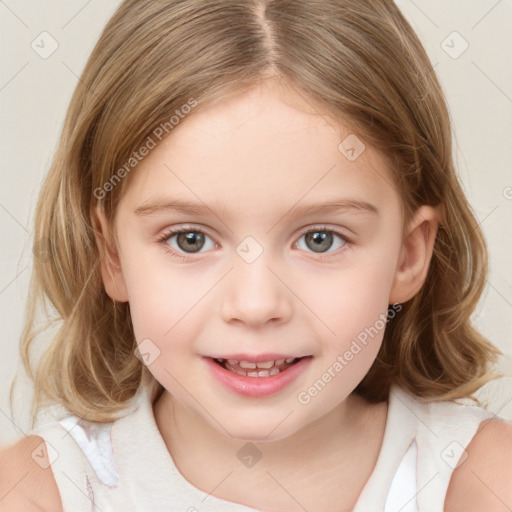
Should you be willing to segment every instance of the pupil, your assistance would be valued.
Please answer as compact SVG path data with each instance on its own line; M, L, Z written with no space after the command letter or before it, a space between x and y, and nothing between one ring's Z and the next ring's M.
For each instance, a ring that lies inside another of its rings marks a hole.
M186 244L189 244L188 248L200 250L204 241L204 235L201 233L187 232L189 233L179 233L177 238L177 242L180 248L186 251L187 249ZM190 252L195 252L194 250Z
M329 248L332 244L332 233L324 232L311 232L306 235L307 242L312 241L314 242L311 249L316 252L321 252Z

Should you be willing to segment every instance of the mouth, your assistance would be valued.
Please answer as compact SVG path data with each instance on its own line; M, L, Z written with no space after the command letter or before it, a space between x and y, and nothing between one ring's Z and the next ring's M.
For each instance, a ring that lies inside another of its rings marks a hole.
M262 354L255 356L239 354L233 354L223 358L214 356L204 357L207 367L216 381L230 391L249 398L261 398L277 394L289 386L306 372L314 356L294 357L281 354Z
M300 361L304 357L290 357L292 358L287 358L256 362L233 359L214 358L213 360L216 364L229 371L245 377L252 377L256 378L260 377L269 377L277 375L285 371Z

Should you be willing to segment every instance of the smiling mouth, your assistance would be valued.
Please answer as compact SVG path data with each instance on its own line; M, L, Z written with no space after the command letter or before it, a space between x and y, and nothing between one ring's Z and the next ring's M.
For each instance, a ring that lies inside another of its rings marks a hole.
M250 377L267 377L277 375L285 371L290 367L297 363L302 357L297 358L291 358L272 361L258 362L240 361L232 359L226 359L214 358L214 362L221 366L225 369L243 376Z

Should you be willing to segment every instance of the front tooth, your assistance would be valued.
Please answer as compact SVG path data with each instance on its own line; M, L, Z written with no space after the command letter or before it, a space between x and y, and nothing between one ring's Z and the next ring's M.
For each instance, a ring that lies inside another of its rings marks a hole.
M275 375L281 372L280 371L278 368L274 367L272 368L271 368L269 373L271 377L272 376Z
M249 377L258 377L258 372L247 372L246 376L247 375Z
M238 364L239 361L237 360L231 359L229 359L227 360L230 365L234 365Z
M284 359L279 359L281 360L276 360L275 363L276 366L282 365L285 361Z
M256 363L257 367L260 368L269 369L274 365L274 361L270 361L266 362L262 362Z
M270 374L268 370L262 370L257 372L259 377L268 377Z
M254 369L256 368L256 364L254 363L244 361L240 361L239 364L240 367L250 369Z
M290 363L294 361L296 359L294 358L289 358L285 360L287 362L285 363Z

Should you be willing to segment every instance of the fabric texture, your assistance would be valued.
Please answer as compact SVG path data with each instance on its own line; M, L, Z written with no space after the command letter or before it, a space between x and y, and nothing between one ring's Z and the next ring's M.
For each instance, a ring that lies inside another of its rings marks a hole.
M64 512L133 512L167 512L177 510L189 512L257 512L256 509L218 498L195 487L183 477L176 467L155 422L152 405L157 387L148 384L141 387L134 399L130 411L123 417L109 424L99 424L85 421L72 415L37 426L30 434L41 436L46 443L55 479L60 492ZM441 512L451 475L457 464L465 459L465 449L477 431L481 421L496 416L490 412L463 401L444 402L419 400L395 385L390 393L384 437L376 465L352 512Z

